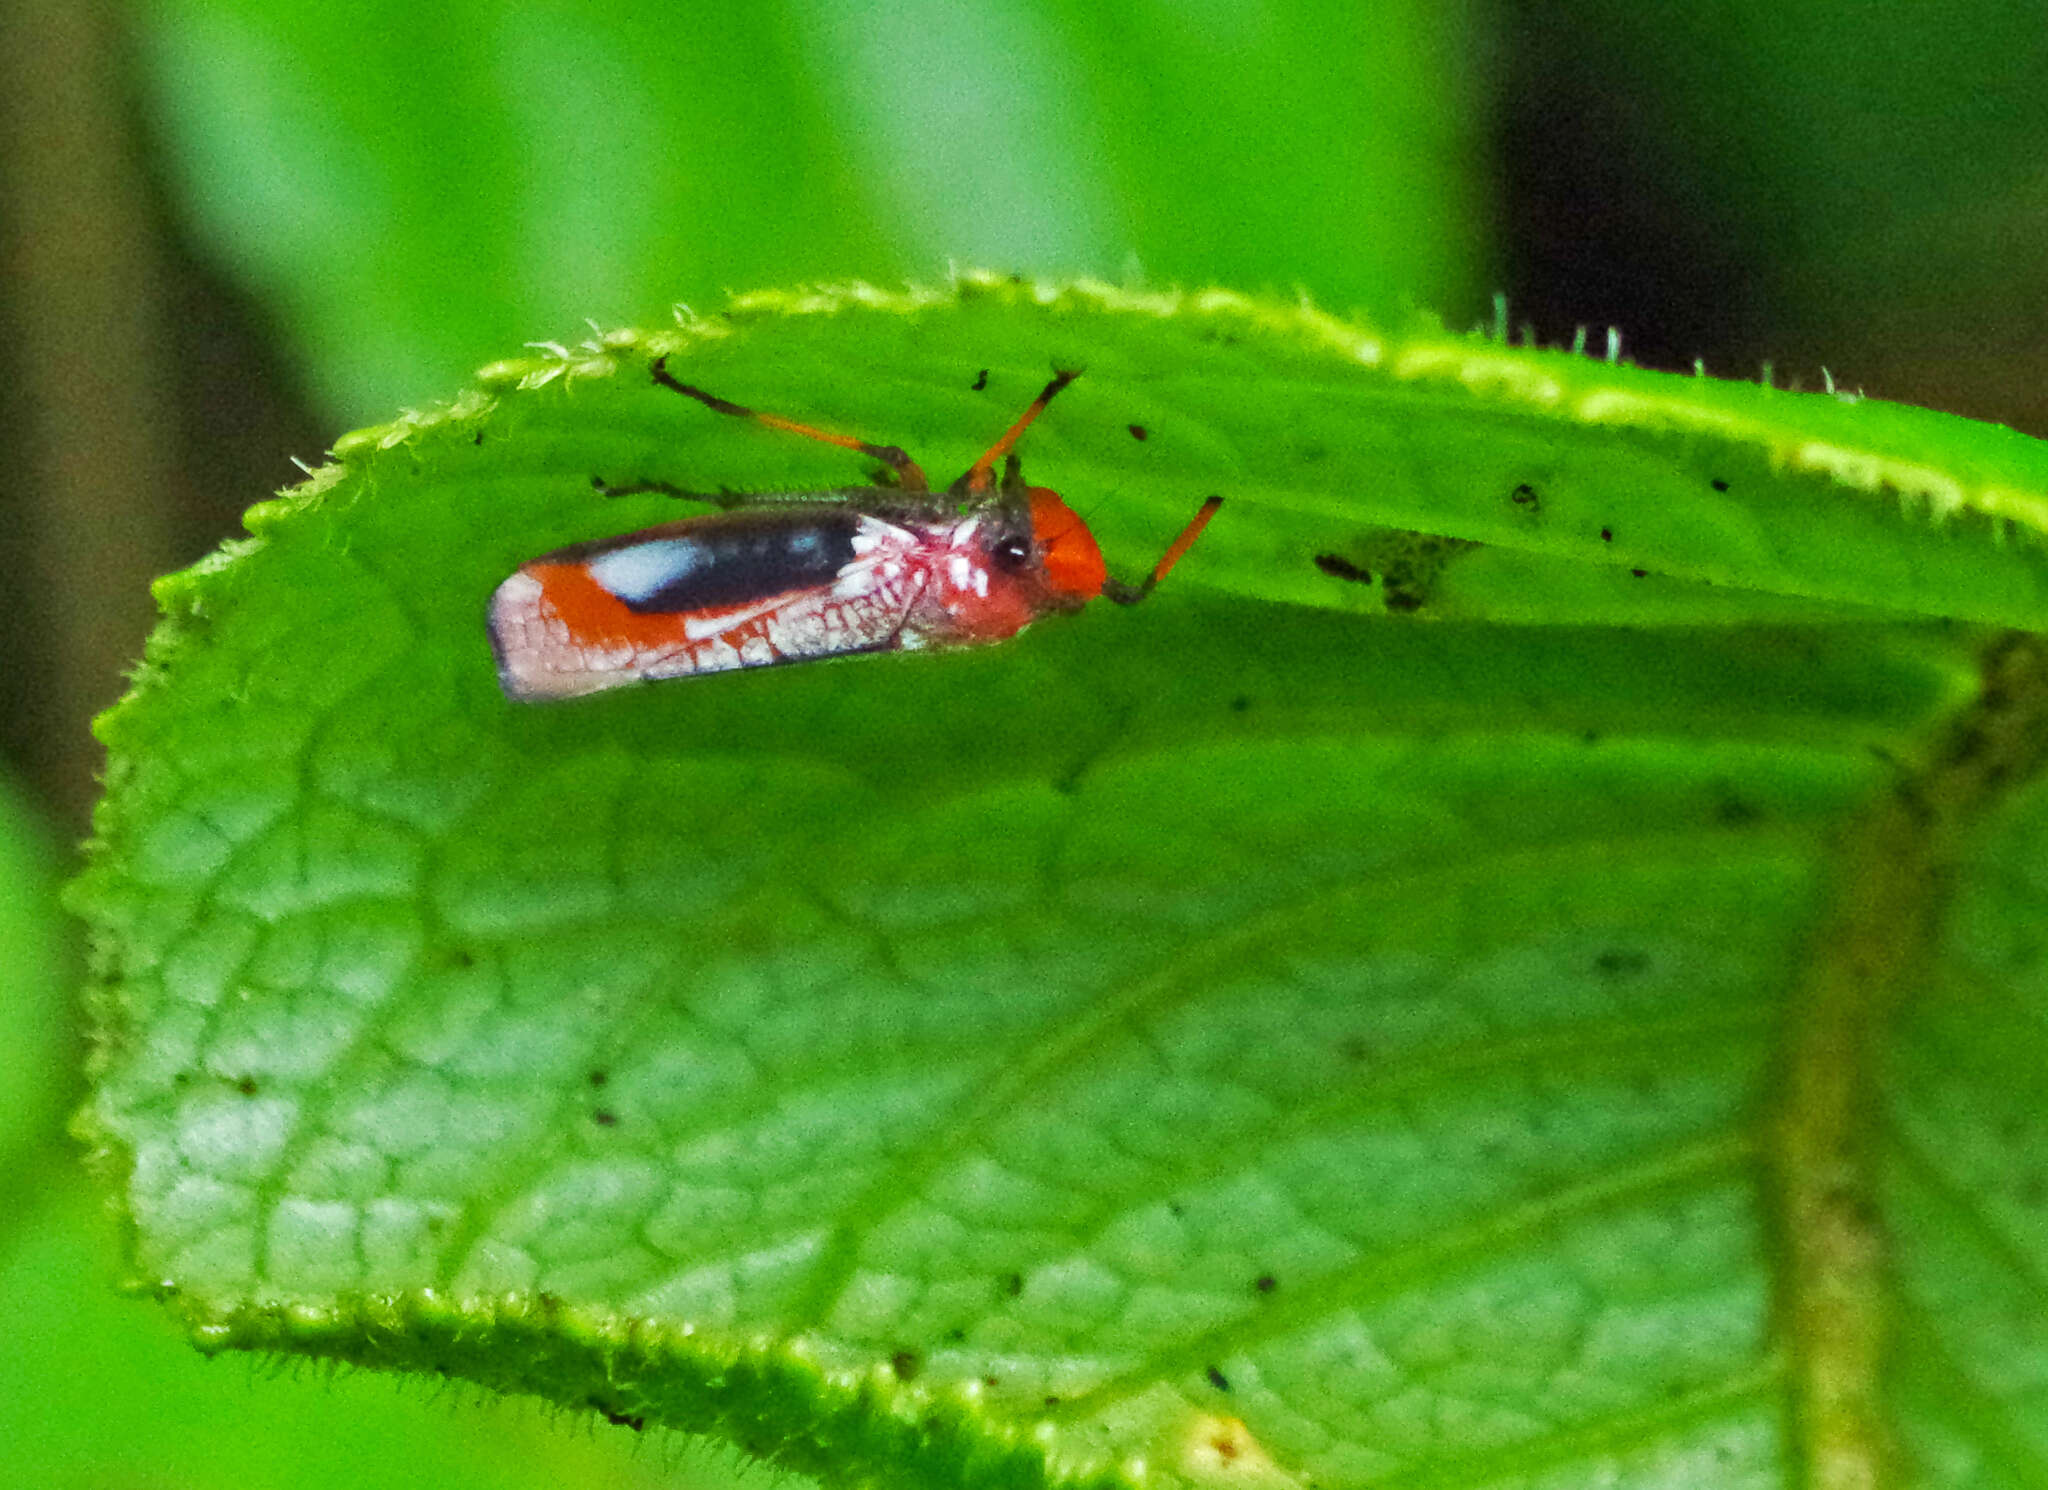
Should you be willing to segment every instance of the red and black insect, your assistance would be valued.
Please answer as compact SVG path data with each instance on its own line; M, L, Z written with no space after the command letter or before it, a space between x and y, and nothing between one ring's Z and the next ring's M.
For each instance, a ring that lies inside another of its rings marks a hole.
M1128 605L1143 599L1187 551L1222 502L1210 496L1142 583L1110 579L1094 535L1054 490L1024 485L1013 446L1076 373L1058 373L1009 430L942 494L932 493L922 470L901 448L874 445L737 405L673 378L663 357L652 364L654 381L720 412L857 451L890 467L898 480L894 490L859 487L796 493L703 495L649 482L611 492L659 490L719 504L728 510L563 548L527 562L497 588L489 604L488 625L504 692L515 701L542 701L575 697L633 683L883 651L969 646L1007 639L1046 614L1076 611L1097 595Z

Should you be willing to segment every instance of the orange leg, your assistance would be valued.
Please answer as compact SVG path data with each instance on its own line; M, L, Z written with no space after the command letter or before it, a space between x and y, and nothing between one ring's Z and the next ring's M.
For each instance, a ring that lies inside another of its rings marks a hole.
M1112 580L1106 583L1103 592L1105 597L1119 604L1134 604L1144 599L1160 583L1191 547L1222 504L1222 496L1213 495L1206 499L1194 517L1167 549L1149 576L1140 584L1135 586Z
M1059 371L1027 408L1014 425L972 465L953 487L955 493L984 493L993 485L992 471L996 462L1007 455L1025 430L1047 406L1051 400L1079 375L1078 371Z
M883 463L896 472L903 492L924 493L929 491L927 479L920 468L902 448L891 446L881 446L814 428L780 416L761 412L736 404L679 381L667 372L665 355L654 360L651 369L654 382L697 400L719 413L753 420L769 427L794 433L858 452Z

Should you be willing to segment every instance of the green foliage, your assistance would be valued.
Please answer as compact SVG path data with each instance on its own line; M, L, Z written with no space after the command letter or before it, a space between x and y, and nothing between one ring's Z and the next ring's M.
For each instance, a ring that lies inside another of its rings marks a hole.
M1888 9L1880 18L1854 0L1810 0L1798 6L1743 0L1654 10L1617 0L1583 0L1571 10L1571 25L1609 55L1586 59L1590 71L1609 59L1630 58L1633 87L1623 107L1643 110L1632 126L1670 154L1653 162L1674 196L1710 204L1727 255L1739 250L1789 324L1768 328L1781 339L1797 326L1838 325L1866 358L1892 363L1958 352L1976 337L2004 338L1992 322L1994 307L2026 305L2040 293L2041 256L2020 237L2040 214L2037 158L2048 123L2048 65L2035 16L2015 7L1980 3Z
M660 0L591 4L378 0L324 7L268 0L165 0L136 8L144 66L188 210L214 253L261 292L329 405L363 418L438 394L456 374L539 335L582 335L586 323L666 322L671 303L715 300L729 286L825 278L932 279L956 261L1039 272L1307 288L1338 304L1469 304L1476 296L1481 152L1463 78L1475 55L1460 8L1299 0L1255 12L1081 5L1068 0L972 11L938 0L844 7L797 0L682 7Z
M159 1286L208 1347L279 1349L459 1376L641 1423L715 1433L789 1468L896 1485L1148 1481L1153 1484L1778 1484L1893 1460L1930 1485L2022 1483L2048 1466L2044 1050L2048 799L2034 784L2048 678L2037 644L1992 633L2048 621L2048 451L2009 432L1890 405L1695 380L1222 296L1145 298L970 280L955 294L754 296L707 320L496 367L454 406L341 441L336 465L250 518L254 538L159 587L167 614L130 698L103 721L111 784L78 905L95 923L105 973L93 1129L124 1179L139 1277ZM1119 573L1139 568L1209 490L1229 505L1150 606L1046 622L1003 647L728 675L534 709L501 698L480 622L491 588L536 552L677 515L671 501L597 497L590 479L787 490L847 483L847 454L714 416L646 380L657 351L728 397L907 447L936 475L963 468L1057 364L1088 370L1026 440L1026 469L1088 514Z
M41 1167L41 1150L51 1146L61 1097L70 1090L62 1038L67 990L60 971L54 883L42 832L8 784L0 781L0 1050L9 1056L0 1063L0 1170L26 1177ZM4 1241L13 1218L0 1219L0 1247Z
M20 1244L0 1256L0 1322L10 1343L0 1355L0 1439L13 1485L174 1485L183 1490L412 1490L426 1483L454 1490L515 1490L535 1484L601 1484L612 1490L675 1490L731 1483L730 1452L677 1454L671 1443L655 1450L622 1436L561 1432L535 1404L494 1401L484 1392L335 1371L303 1363L204 1360L147 1303L115 1297L106 1284L117 1263L98 1200L80 1183L51 1191ZM777 1482L757 1473L750 1478L762 1490Z

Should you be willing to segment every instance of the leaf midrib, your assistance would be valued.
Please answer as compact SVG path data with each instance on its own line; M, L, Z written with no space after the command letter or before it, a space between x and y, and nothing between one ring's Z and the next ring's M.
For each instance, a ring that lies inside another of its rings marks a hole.
M1780 1310L1791 1350L1796 1457L1805 1481L1821 1490L1858 1490L1889 1482L1894 1465L1882 1394L1892 1292L1879 1186L1883 1048L1932 954L1971 822L2040 772L2048 747L2048 646L2038 637L2006 632L1990 638L1980 656L1981 693L1932 740L1921 770L1905 775L1840 829L1831 861L1834 892L1809 932L1807 956L1795 970L1770 1151L1781 1249Z

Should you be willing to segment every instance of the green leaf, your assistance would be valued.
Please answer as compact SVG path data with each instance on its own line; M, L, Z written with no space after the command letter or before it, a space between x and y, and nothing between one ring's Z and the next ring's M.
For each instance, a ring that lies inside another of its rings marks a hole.
M93 866L76 891L107 966L93 1124L123 1178L137 1262L210 1348L280 1349L460 1377L698 1432L837 1483L1552 1484L2031 1483L2048 1474L2048 1206L2040 741L2048 738L2048 450L2007 431L1849 397L1785 394L1217 295L1143 297L970 278L949 293L753 295L712 319L487 369L480 392L338 443L336 464L250 518L254 538L159 586L167 614L131 697L102 721L111 767ZM846 452L716 416L648 381L655 353L728 398L910 449L940 480L968 464L1058 365L1088 370L1025 440L1026 470L1085 512L1119 573L1137 573L1209 491L1228 505L1150 605L1045 622L1004 646L742 673L530 708L499 695L481 616L496 583L537 552L674 517L675 502L595 495L591 478L784 491L845 485L861 468Z

